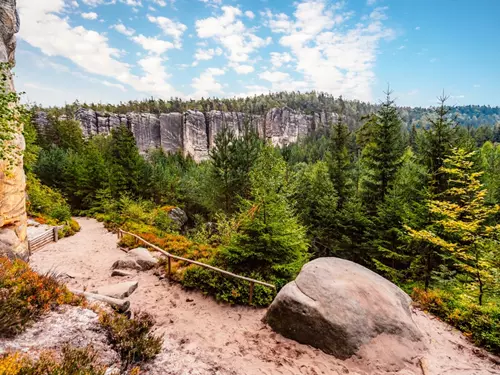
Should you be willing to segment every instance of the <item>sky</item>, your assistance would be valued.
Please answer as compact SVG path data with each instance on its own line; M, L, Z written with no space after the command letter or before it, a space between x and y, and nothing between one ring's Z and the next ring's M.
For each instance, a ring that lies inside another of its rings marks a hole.
M500 0L301 0L296 1L282 0L16 0L22 25L17 39L16 90L25 92L23 101L50 106L74 102L115 103L152 97L166 99L173 97L188 98L246 96L278 91L322 91L349 99L378 103L389 84L399 105L427 107L436 104L436 97L444 91L452 105L480 104L500 106L500 51L498 38L500 34Z

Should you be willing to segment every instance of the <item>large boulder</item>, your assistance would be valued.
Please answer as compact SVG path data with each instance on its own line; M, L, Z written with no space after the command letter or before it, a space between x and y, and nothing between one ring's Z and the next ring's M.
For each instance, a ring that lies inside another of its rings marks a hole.
M96 293L102 295L118 299L123 299L130 296L138 287L138 281L130 281L116 284L108 285L99 287L99 288L91 293Z
M265 320L274 330L289 338L318 348L341 359L349 358L379 336L387 342L387 336L394 338L393 342L411 347L408 352L412 352L412 343L419 343L421 335L412 319L410 307L411 300L409 296L392 283L373 272L353 262L336 258L319 258L305 265L295 281L290 282L280 291L267 312Z
M170 218L178 228L181 228L187 223L188 219L187 214L181 209L177 207L176 207L172 209L168 212L169 219Z
M139 247L132 250L128 253L128 255L134 258L136 262L140 265L143 270L148 270L153 268L157 266L158 264L158 260L154 257L151 254L147 249L142 247Z

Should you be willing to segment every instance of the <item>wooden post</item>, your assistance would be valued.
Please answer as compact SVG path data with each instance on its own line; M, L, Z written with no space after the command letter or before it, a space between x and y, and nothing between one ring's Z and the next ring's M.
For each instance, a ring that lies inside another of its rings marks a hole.
M254 288L254 282L250 282L249 299L249 305L252 305L253 296Z
M53 234L54 242L58 242L58 228L57 226L53 228Z
M121 229L118 229L117 234L117 238L120 239Z
M168 269L167 274L169 281L171 278L171 258L170 256L166 257L168 258Z

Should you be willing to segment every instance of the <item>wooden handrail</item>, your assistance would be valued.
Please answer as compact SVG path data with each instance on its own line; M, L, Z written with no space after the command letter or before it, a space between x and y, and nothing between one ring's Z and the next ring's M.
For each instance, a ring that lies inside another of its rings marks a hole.
M118 237L121 238L125 234L129 235L142 242L148 246L158 251L164 255L168 257L168 275L170 278L171 267L170 260L171 258L177 260L183 261L203 267L232 277L238 279L249 282L250 286L249 302L251 305L253 296L254 284L258 284L276 290L276 286L265 282L243 276L235 274L231 272L203 263L193 260L171 254L157 246L145 240L141 237L133 233L131 233L121 229L118 229Z

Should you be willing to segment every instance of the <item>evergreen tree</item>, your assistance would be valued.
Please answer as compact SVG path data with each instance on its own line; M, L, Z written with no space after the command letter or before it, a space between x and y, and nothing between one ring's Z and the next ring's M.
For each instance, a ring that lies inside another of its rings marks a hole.
M230 244L224 250L224 257L234 270L247 273L252 271L267 275L271 274L288 279L297 273L307 257L307 244L305 228L300 225L286 197L287 192L286 163L276 150L271 146L265 146L260 153L250 173L250 180L251 184L250 197L242 202L239 230L232 237Z
M456 140L456 123L450 118L451 110L446 104L448 97L443 94L438 98L439 102L439 106L434 109L434 114L428 119L429 123L424 132L419 149L422 154L424 164L429 168L431 181L433 182L433 187L436 194L440 193L446 189L446 177L439 172L444 165L444 161L449 154Z
M142 190L142 186L145 182L142 178L141 174L143 170L143 160L139 153L134 137L130 130L124 126L112 129L109 150L109 160L111 176L110 177L110 186L113 196L118 197L125 192L129 192L135 196L139 196Z
M482 304L485 290L488 285L493 282L495 273L493 261L500 255L497 250L498 244L491 246L490 240L497 239L500 225L491 226L488 221L494 215L500 213L500 206L489 206L485 204L486 191L482 186L479 179L482 173L474 171L474 152L454 148L450 157L444 160L444 164L439 172L448 178L448 187L442 194L443 198L429 201L429 210L437 216L437 225L441 229L440 233L426 230L417 231L409 228L410 235L415 238L432 244L441 248L451 256L459 270L469 276L477 286L479 304ZM496 255L491 255L494 250Z
M332 127L330 140L329 151L327 155L327 158L330 176L338 196L337 207L340 211L342 209L346 201L351 194L351 183L349 174L350 170L350 159L348 149L350 138L350 134L346 125L343 123L342 116L339 116L336 122Z
M383 201L393 181L401 161L401 157L403 153L402 136L402 123L395 105L390 96L391 92L387 91L385 100L376 114L372 115L368 121L371 129L371 134L370 141L363 151L362 161L366 170L362 182L364 201L371 212L374 213L378 203Z
M303 163L296 166L296 170L293 175L293 179L295 183L295 190L292 196L292 201L296 202L295 207L302 221L308 229L309 236L311 240L312 253L316 256L331 256L332 250L336 244L335 240L337 233L337 204L338 198L332 182L329 177L328 165L324 162L320 161L313 164L307 164Z

